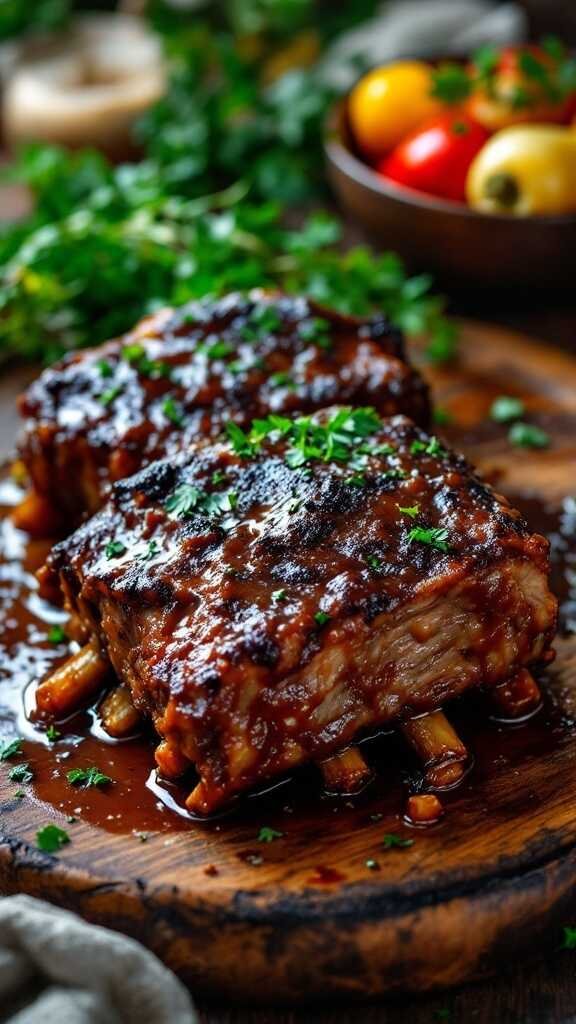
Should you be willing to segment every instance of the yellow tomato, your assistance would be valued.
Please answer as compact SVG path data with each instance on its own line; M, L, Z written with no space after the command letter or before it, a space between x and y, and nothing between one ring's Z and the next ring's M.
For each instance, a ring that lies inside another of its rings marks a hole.
M541 215L560 215L576 212L576 134L567 127L547 125L521 125L505 128L494 135L479 152L470 166L466 185L468 202L474 208L487 213L506 213L518 216Z
M441 105L431 96L432 82L432 68L424 62L414 61L398 61L391 64L375 69L362 78L352 91L349 101L349 114L351 127L358 145L368 157L375 159L391 149L421 123L439 112Z

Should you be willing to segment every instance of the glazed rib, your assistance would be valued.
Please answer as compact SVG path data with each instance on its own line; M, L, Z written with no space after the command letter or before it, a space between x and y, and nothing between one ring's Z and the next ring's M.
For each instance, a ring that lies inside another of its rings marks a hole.
M244 789L310 760L322 761L347 748L358 734L383 723L433 711L471 686L495 687L546 656L555 628L556 602L548 587L548 542L475 476L469 465L402 417L382 420L371 410L333 410L300 420L277 418L256 425L249 436L235 430L230 442L214 442L154 464L114 486L105 508L53 551L41 582L52 589L59 580L69 609L81 619L141 711L151 717L162 739L157 761L168 775L193 765L200 779L188 801L192 810L206 814Z
M269 413L310 412L335 403L375 406L382 415L403 413L426 427L429 415L428 390L420 377L407 363L401 335L382 317L361 320L336 314L304 299L254 293L249 299L234 295L218 301L194 303L177 311L164 310L142 321L131 333L95 349L71 354L41 375L20 399L20 411L25 420L20 450L37 494L62 514L64 526L77 524L83 515L95 512L104 502L111 482L129 476L154 460L183 449L202 438L218 436L229 419L242 425ZM37 504L24 510L27 529L34 513L47 518Z

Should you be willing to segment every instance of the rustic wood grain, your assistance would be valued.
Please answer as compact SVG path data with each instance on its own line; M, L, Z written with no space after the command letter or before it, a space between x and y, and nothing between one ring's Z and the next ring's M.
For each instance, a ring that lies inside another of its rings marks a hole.
M394 766L369 799L329 814L312 801L287 813L278 806L264 822L287 832L283 840L263 850L264 864L253 867L241 855L254 844L260 812L253 809L222 824L219 832L207 827L156 837L141 846L130 836L106 833L85 820L74 827L74 841L55 859L34 850L34 831L47 820L46 806L5 799L1 806L4 843L0 852L0 890L32 892L138 937L162 956L191 984L217 996L274 1002L315 997L325 1004L339 996L373 996L384 991L454 984L559 945L562 925L576 918L576 814L574 807L576 739L568 728L562 743L540 752L523 743L500 743L503 764L494 764L486 776L477 773L450 799L445 823L417 837L411 849L379 855L382 834L402 829L402 796ZM437 399L458 418L449 435L497 478L500 489L545 495L553 504L576 487L576 360L506 331L472 324L465 327L460 365L434 373ZM548 452L511 451L503 429L486 424L487 409L497 393L522 394L529 410L555 439ZM429 1020L460 997L440 995L432 1001L404 1001L402 1018L395 1002L383 1010L360 1010L362 1021ZM570 706L576 700L575 643L564 638L551 677L550 688ZM530 1021L529 991L535 974L528 972L526 1005L510 1007L510 1021ZM341 884L320 885L315 875L320 864L341 874ZM481 721L471 736L471 745L490 742L489 728ZM336 1023L340 1011L325 1010L306 1019ZM368 872L364 861L375 854L381 860L381 872ZM205 1022L237 1019L207 1009ZM376 824L368 817L375 808L384 816ZM218 876L205 875L209 864L218 864ZM478 1020L493 1020L484 1005ZM297 1019L288 1011L276 1024ZM269 1017L254 1013L255 1024Z

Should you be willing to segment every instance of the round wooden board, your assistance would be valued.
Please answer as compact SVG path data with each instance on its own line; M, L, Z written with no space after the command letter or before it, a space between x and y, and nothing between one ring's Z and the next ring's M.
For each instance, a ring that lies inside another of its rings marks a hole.
M444 820L426 831L410 829L402 819L407 778L416 768L398 737L384 736L365 749L376 770L374 782L358 799L338 802L323 796L312 772L264 797L248 800L215 823L185 822L166 813L164 827L142 843L133 830L141 808L137 797L129 815L105 822L106 792L87 795L76 823L67 825L63 812L50 806L40 779L34 794L18 800L4 770L0 772L0 892L24 891L78 911L83 917L138 937L195 989L246 1001L302 1001L347 995L369 997L397 989L423 990L480 976L560 941L562 925L576 921L576 634L559 636L556 661L547 672L545 709L524 726L505 727L491 720L487 703L470 695L451 714L477 760L464 785L447 796ZM441 431L496 480L500 491L546 503L549 525L563 498L576 491L576 360L507 331L467 322L458 365L432 373L437 403L453 412L457 422ZM504 393L522 396L530 416L550 433L553 442L547 452L510 448L504 428L485 419L493 396ZM71 841L56 858L40 852L35 845L36 830L51 819L69 830ZM411 846L385 850L382 837L390 832L414 840ZM271 843L257 842L262 824L284 833ZM146 805L143 797L141 828L146 829ZM2 684L0 680L0 725L2 721Z

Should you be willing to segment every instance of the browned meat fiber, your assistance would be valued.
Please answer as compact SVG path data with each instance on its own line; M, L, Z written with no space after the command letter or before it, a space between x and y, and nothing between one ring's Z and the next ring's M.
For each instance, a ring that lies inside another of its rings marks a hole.
M19 401L25 423L20 449L36 491L64 514L65 523L76 523L102 506L111 482L129 476L152 461L189 446L191 441L219 435L228 419L245 426L254 418L272 413L311 412L332 404L374 405L382 415L404 414L426 427L430 415L427 386L405 360L402 336L383 318L357 319L332 313L305 299L255 293L248 298L233 294L222 300L194 303L177 311L165 310L140 322L132 332L95 349L72 354L44 372Z
M548 543L531 531L519 513L476 477L466 462L402 417L383 420L371 409L332 409L308 418L273 417L255 423L249 435L232 427L229 441L217 441L156 463L112 488L109 502L98 515L55 548L43 577L49 587L60 581L70 610L80 616L143 712L153 720L171 763L194 765L200 780L189 799L190 809L207 814L235 794L306 761L322 759L347 746L361 730L437 708L471 686L493 687L546 655L555 628L556 602L548 588Z

